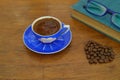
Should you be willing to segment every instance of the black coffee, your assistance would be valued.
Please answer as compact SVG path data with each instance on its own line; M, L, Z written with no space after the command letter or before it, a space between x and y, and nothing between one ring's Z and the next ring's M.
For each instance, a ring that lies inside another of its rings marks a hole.
M57 32L60 28L60 23L56 20L52 18L45 18L47 19L43 19L38 21L34 24L33 30L37 33L41 35L51 35Z

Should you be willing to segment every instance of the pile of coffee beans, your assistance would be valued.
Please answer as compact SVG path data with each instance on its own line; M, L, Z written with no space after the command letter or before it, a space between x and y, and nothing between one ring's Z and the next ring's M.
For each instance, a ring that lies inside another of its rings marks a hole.
M86 58L87 58L89 63L91 64L104 63L108 63L114 60L115 56L113 51L112 48L105 46L102 45L94 41L88 41L87 44L86 44L84 49L86 54Z

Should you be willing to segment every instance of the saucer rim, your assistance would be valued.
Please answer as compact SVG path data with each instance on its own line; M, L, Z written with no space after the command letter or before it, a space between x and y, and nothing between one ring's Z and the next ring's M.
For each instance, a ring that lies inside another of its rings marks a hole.
M24 38L25 32L32 26L30 25L24 30L23 37L23 42L26 47L30 50L38 54L54 54L62 51L66 48L68 47L72 40L72 34L71 29L67 32L70 32L70 36L71 34L70 39L66 46L65 46L59 50L50 52L41 52L31 49L25 42Z

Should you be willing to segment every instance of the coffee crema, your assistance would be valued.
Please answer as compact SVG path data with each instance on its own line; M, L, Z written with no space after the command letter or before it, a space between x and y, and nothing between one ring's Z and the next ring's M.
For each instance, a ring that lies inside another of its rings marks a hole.
M57 32L60 28L60 23L56 20L52 18L44 18L46 19L42 19L36 22L33 27L33 30L37 33L41 35L51 35Z

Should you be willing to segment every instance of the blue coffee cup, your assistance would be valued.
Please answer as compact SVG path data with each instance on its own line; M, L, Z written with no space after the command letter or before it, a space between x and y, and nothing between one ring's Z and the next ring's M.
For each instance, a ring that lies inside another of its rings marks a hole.
M59 20L58 18L51 16L42 16L42 17L35 19L32 24L32 30L37 39L43 43L51 43L56 40L61 36L67 33L70 29L70 25L66 25ZM34 27L35 23L43 19L44 19L48 18L46 19L51 18L59 22L60 26L59 30L55 33L50 35L45 35L37 34L39 33L35 32Z

